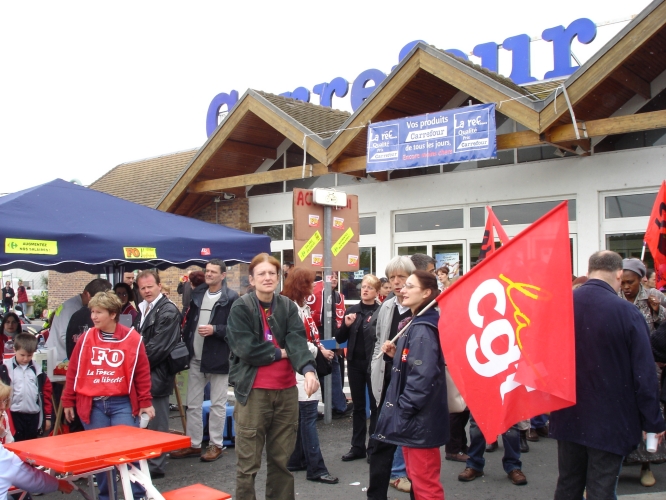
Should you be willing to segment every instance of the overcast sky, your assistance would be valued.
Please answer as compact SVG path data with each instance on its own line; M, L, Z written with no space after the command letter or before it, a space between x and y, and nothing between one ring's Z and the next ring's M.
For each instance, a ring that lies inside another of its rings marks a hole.
M554 2L517 1L465 1L371 2L362 0L327 2L296 1L214 2L128 1L100 2L48 1L0 3L0 41L3 77L0 86L0 193L12 192L59 178L90 184L118 164L202 146L206 139L205 121L208 104L217 93L237 90L241 96L248 87L277 94L303 86L311 90L314 85L342 76L351 83L364 69L377 68L387 73L398 61L398 52L409 41L421 39L442 49L457 48L469 54L475 45L525 33L540 38L542 30L586 17L598 24L636 16L650 1L561 0ZM586 46L574 42L573 53L584 62L628 23L624 22L598 28L597 40ZM532 44L532 74L539 80L552 66L552 44L537 40ZM501 50L500 72L509 75L508 52ZM342 109L350 109L348 98L333 102Z

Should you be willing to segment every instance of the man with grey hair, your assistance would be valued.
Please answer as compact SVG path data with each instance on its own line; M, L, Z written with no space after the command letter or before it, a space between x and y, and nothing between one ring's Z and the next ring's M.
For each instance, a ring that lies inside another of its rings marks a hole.
M386 390L390 381L391 368L389 363L385 362L381 354L381 347L385 341L393 339L398 332L400 323L411 316L411 310L407 307L402 305L402 291L407 279L415 270L415 265L409 257L403 256L395 256L388 264L385 271L391 285L394 296L386 299L376 314L376 340L374 352L371 362L371 378L373 394L380 410L383 404ZM390 444L372 439L369 447L372 451L370 455L370 475L367 493L368 498L385 500L387 496L387 491L390 484L400 491L409 492L412 487L406 477L406 471L399 477L392 479L392 468L397 447ZM404 458L400 467L404 471ZM401 454L397 461L400 462Z
M416 270L422 270L434 274L436 265L435 259L425 254L415 253L410 258L414 265Z
M623 460L643 439L642 432L658 434L660 440L666 428L660 409L658 386L647 324L636 306L618 296L623 272L623 263L620 255L611 251L600 251L589 258L588 281L574 292L574 311L576 370L576 405L551 413L550 436L558 440L558 458L559 476L554 498L558 500L580 499L587 488L587 498L616 498L616 487Z

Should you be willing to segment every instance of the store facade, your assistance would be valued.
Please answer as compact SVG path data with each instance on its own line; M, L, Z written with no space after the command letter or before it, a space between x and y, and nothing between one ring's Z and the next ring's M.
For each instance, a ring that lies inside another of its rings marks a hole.
M273 252L282 262L296 261L291 232L293 188L332 187L358 195L361 225L359 270L383 276L386 264L393 256L426 253L436 258L459 258L461 273L468 272L477 259L485 224L485 206L490 204L511 238L563 200L568 200L572 268L563 272L585 275L588 256L598 249L613 249L626 256L639 256L650 209L662 180L666 177L666 24L666 3L656 0L591 59L569 77L519 86L503 77L427 45L417 43L375 91L351 114L275 95L249 90L241 96L200 149L192 152L161 181L159 199L155 197L148 203L156 208L271 235ZM497 159L388 172L366 172L367 124L488 102L497 104ZM359 280L353 273L342 275L343 282Z

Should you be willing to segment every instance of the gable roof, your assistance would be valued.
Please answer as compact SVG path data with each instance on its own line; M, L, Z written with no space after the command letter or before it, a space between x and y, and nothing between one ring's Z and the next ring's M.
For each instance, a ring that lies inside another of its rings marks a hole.
M198 150L193 149L141 160L120 164L92 183L89 188L102 192L136 203L150 207L154 207L165 191L185 168Z

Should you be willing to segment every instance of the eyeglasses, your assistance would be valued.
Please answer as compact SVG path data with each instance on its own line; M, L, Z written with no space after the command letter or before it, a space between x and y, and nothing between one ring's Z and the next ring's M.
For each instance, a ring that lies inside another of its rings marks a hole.
M405 283L404 288L408 288L406 289L410 290L415 288L422 289L422 287L414 285L410 283Z
M0 400L0 404L4 405L5 406L9 406L10 402L10 400L11 399L7 398L3 400Z

